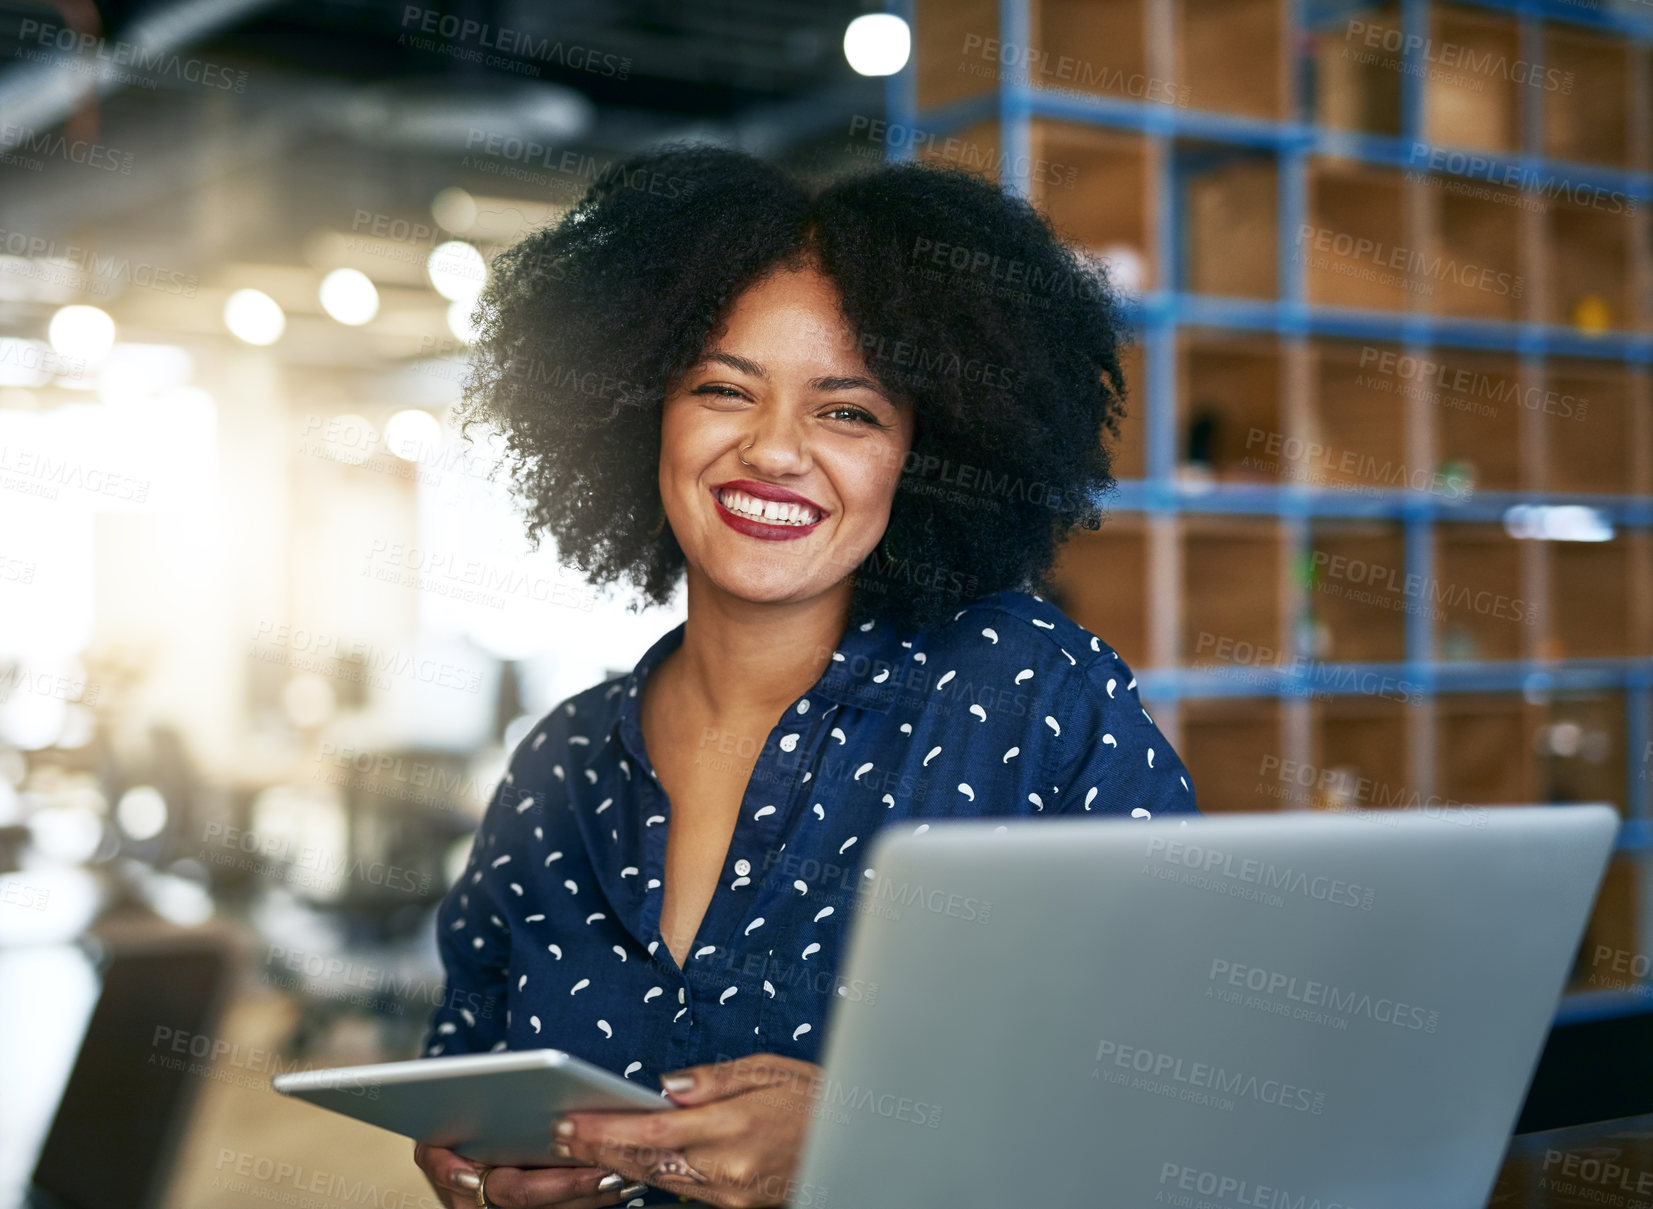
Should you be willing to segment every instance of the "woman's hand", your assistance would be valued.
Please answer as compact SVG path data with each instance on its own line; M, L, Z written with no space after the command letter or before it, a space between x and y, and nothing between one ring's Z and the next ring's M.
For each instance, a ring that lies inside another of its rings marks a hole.
M694 1199L730 1209L750 1209L792 1202L805 1207L814 1199L793 1180L821 1092L823 1072L819 1065L773 1054L759 1054L723 1063L688 1068L663 1077L662 1082L681 1110L672 1112L595 1112L567 1114L558 1124L554 1136L559 1152Z
M477 1193L483 1172L488 1170L487 1201L500 1209L536 1209L541 1206L557 1206L563 1209L591 1209L618 1204L639 1194L645 1186L631 1183L603 1168L590 1166L522 1169L500 1167L487 1169L446 1149L417 1143L413 1156L436 1192L440 1203L451 1209L465 1209L479 1204Z

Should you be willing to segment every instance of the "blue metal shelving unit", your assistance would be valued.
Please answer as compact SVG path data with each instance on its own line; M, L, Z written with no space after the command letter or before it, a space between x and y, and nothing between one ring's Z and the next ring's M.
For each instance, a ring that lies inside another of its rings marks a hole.
M1467 149L1478 161L1428 160L1437 148L1427 141L1421 47L1430 30L1430 0L1401 0L1401 26L1408 39L1400 96L1401 134L1395 138L1315 126L1306 60L1287 63L1294 119L1277 121L1185 109L1154 102L1054 93L1014 78L1000 79L991 91L921 113L912 65L889 79L886 100L890 122L940 136L991 120L997 122L1007 190L1028 196L1033 120L1043 118L1137 133L1160 145L1154 195L1162 201L1155 248L1156 287L1131 301L1129 311L1145 353L1145 478L1121 483L1105 502L1111 512L1149 516L1244 515L1279 518L1298 554L1314 518L1380 518L1403 526L1406 572L1429 579L1438 524L1499 521L1515 503L1582 504L1608 515L1616 528L1653 529L1653 496L1484 492L1464 501L1413 491L1349 491L1288 484L1193 487L1177 478L1177 337L1184 328L1276 335L1283 342L1330 338L1386 342L1416 353L1439 347L1502 352L1535 364L1558 355L1642 367L1653 365L1653 334L1620 330L1593 336L1569 327L1523 322L1493 322L1320 306L1306 301L1306 267L1291 253L1306 210L1309 159L1325 155L1376 167L1485 180L1488 172L1514 168L1524 180L1562 179L1653 204L1653 173ZM1297 658L1290 669L1148 668L1139 673L1143 695L1173 717L1179 702L1228 697L1272 697L1288 703L1313 695L1355 693L1368 672L1418 685L1427 701L1442 693L1623 692L1626 703L1627 798L1618 849L1627 855L1653 851L1653 729L1653 658L1455 663L1434 659L1431 619L1421 610L1407 615L1405 662L1379 665L1322 664ZM1267 302L1186 292L1185 228L1176 139L1269 153L1277 162L1278 299ZM1523 49L1537 62L1547 21L1602 32L1644 48L1653 46L1653 18L1562 0L1459 0L1516 19ZM1590 992L1566 996L1557 1020L1568 1021L1653 1011L1653 983L1627 991ZM1296 32L1327 28L1375 6L1360 0L1286 0ZM1005 45L1038 48L1027 0L999 0L999 37ZM1531 89L1521 141L1529 149L1542 146L1542 93ZM913 22L911 0L890 7ZM911 156L910 140L891 157Z

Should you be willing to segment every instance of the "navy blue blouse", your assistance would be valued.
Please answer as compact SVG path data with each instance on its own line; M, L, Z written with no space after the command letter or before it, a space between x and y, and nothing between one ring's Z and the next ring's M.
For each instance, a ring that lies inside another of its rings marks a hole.
M437 910L436 926L449 986L424 1044L428 1055L542 1047L560 1048L656 1089L661 1072L767 1051L816 1062L836 997L863 993L837 977L858 886L874 874L860 862L879 826L925 827L930 819L1090 814L1141 818L1196 809L1188 771L1140 704L1131 670L1113 650L1037 595L1005 590L972 602L945 624L903 634L886 621L849 626L817 684L787 708L759 751L710 740L702 757L753 764L721 876L685 964L680 969L659 932L667 832L672 808L644 749L638 695L651 669L682 642L682 624L660 638L629 674L592 687L554 708L517 747L476 835L468 865Z

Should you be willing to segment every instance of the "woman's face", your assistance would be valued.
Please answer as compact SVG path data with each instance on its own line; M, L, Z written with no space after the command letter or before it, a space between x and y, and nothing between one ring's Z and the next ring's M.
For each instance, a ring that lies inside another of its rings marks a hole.
M775 272L737 297L721 330L714 332L701 361L689 369L664 403L659 480L667 518L692 570L735 597L756 602L799 602L813 598L843 581L878 543L887 527L894 491L914 435L911 404L889 398L866 368L832 283L815 270Z

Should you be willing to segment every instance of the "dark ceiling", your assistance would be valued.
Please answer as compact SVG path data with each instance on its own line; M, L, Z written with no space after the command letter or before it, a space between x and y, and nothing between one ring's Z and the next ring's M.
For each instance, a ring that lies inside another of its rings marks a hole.
M852 0L574 0L457 0L439 5L383 0L150 0L146 3L0 0L0 149L19 153L0 165L0 231L147 260L212 283L219 267L236 263L301 264L318 231L347 232L362 213L430 223L432 198L446 186L543 207L571 205L602 165L654 142L691 137L742 146L798 167L831 171L844 165L852 116L883 112L884 82L855 76L841 54L842 30L868 5ZM10 297L0 300L0 326L20 336L44 321L49 309ZM58 137L99 146L119 170L74 161Z

